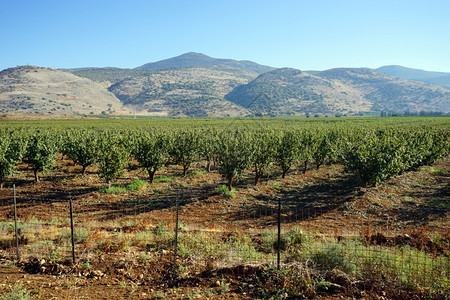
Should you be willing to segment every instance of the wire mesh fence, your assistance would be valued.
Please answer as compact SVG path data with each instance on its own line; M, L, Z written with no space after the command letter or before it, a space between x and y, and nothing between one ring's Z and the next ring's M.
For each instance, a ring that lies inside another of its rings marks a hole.
M131 249L145 255L154 251L173 256L173 269L166 271L180 274L188 268L200 270L227 268L233 267L236 272L240 270L237 266L264 264L278 269L297 263L315 272L327 273L337 269L356 278L352 284L363 283L367 280L383 281L398 287L428 287L447 284L450 273L450 263L449 254L444 241L441 245L438 236L433 239L393 232L388 221L374 229L369 218L354 224L354 231L332 230L325 232L315 231L304 225L334 208L313 208L280 198L268 199L248 199L236 206L227 203L226 199L218 197L213 204L200 201L193 202L195 191L176 190L162 200L157 197L145 198L122 197L106 200L101 197L95 200L84 197L92 191L83 189L69 192L54 191L41 195L32 195L4 188L0 194L0 250L2 256L10 259L38 257L59 261L87 262L96 255L120 252ZM207 214L212 218L205 220L202 215L195 214L189 205L198 205L200 210L215 210ZM438 219L448 217L448 210L433 209L433 215ZM70 206L71 199L73 211L71 219Z

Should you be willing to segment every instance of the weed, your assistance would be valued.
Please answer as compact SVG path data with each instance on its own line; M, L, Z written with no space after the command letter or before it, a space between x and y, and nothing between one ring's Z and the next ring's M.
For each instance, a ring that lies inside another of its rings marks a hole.
M156 177L153 182L156 183L172 182L174 179L173 177L161 176L160 177Z
M86 262L81 263L81 268L85 270L87 270L91 269L92 266L91 265L89 261L84 261Z
M127 190L132 191L140 191L144 190L149 186L147 182L142 180L134 180L132 183L127 186Z
M431 174L441 176L447 175L447 170L443 169L438 169L432 168L431 173Z
M116 185L113 185L108 188L109 187L104 187L99 189L99 192L104 193L111 194L115 194L126 193L127 191L128 190L124 187Z
M138 262L142 264L148 263L146 262L148 261L150 257L148 253L144 251L140 252L140 253L138 257Z
M1 294L1 300L27 300L35 298L31 296L29 291L28 291L23 287L19 284L16 283L11 290L7 293Z
M92 236L92 233L89 227L85 228L86 227L78 227L80 228L76 228L74 234L75 241L78 243L83 243Z
M353 246L347 245L343 243L331 243L317 243L313 245L312 254L312 259L315 264L319 269L326 270L331 270L336 268L348 274L353 273L356 269L356 265L354 264L349 256L350 252L348 250L350 247L356 249L354 245Z
M327 281L323 278L321 278L320 281L316 281L315 284L315 288L319 291L327 291L330 287L332 284L331 282Z
M132 297L139 288L139 286L132 283L131 286L131 290L129 294L130 297Z
M203 170L199 171L194 171L189 174L188 173L188 177L195 177L203 175L204 175L208 172L206 170Z
M236 192L234 188L230 191L226 185L222 185L218 187L214 190L218 193L224 195L229 198L235 198L236 196L235 192Z
M278 188L282 187L282 183L277 181L273 181L275 182L271 182L269 185L271 188L276 189L280 189Z
M168 232L168 228L166 224L162 223L160 223L153 229L153 233L158 236L162 236Z

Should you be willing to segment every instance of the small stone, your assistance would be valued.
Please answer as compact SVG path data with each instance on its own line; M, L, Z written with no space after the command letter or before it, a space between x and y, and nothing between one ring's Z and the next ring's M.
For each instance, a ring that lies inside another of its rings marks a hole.
M220 286L221 284L219 280L216 281L216 286Z
M252 289L254 286L251 284L249 284L248 287L250 289Z
M144 274L140 274L139 277L140 281L141 280L144 278Z

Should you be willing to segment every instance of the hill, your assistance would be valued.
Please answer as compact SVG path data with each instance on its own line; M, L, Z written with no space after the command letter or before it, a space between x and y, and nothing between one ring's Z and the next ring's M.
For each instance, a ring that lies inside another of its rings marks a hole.
M31 66L23 66L19 67L6 69L0 72L0 112L5 113L62 114L98 114L123 113L123 108L122 104L113 94L109 92L102 86L87 79L76 76L70 73L54 69Z
M229 59L219 59L210 57L201 53L189 52L176 57L171 58L151 63L148 63L136 68L136 70L157 70L187 67L205 67L223 69L228 69L230 68L254 72L259 74L273 70L274 68L258 64L247 60L241 61Z
M246 114L246 110L223 98L228 93L235 87L247 83L258 75L252 72L234 69L224 70L202 67L187 67L174 69L147 71L135 76L124 79L112 85L109 90L117 96L125 105L143 113L151 115L172 116L234 116Z
M421 81L441 85L448 87L450 87L450 73L442 72L435 72L409 68L401 66L395 65L391 65L389 66L384 66L377 69L378 70L389 75L394 76L400 78Z
M394 77L373 69L357 68L338 68L321 72L320 77L339 80L344 84L352 86L360 91L363 97L372 103L372 111L393 111L398 112L413 111L417 112L422 111L439 111L447 113L450 112L450 89L444 87L423 82L403 79Z
M346 86L335 80L327 79L294 69L288 68L282 68L261 75L249 83L238 87L224 97L227 99L252 110L276 115L281 114L307 114L311 113L318 114L350 114L370 111L370 103L360 96L359 91L354 89L350 86Z
M224 97L229 100L250 109L273 114L307 114L312 113L321 115L338 114L359 114L368 112L391 111L399 112L412 111L435 111L450 112L450 90L440 86L414 81L406 80L393 77L376 70L362 68L344 69L335 69L319 72L314 75L294 69L285 68L269 72L261 75L249 83L238 87Z

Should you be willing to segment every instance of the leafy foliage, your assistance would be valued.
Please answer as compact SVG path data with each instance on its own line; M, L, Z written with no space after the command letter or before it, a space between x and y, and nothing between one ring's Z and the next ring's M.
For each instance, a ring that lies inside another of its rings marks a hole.
M99 169L99 175L109 184L114 179L118 177L124 173L124 167L128 160L129 153L124 144L123 138L119 135L105 132L103 136L99 137L99 155L98 159Z
M2 188L5 181L7 177L14 174L14 170L19 162L22 158L25 153L26 147L26 140L19 136L14 137L9 131L7 135L6 133L0 140L0 188Z
M135 159L139 162L140 167L144 169L148 172L149 178L149 182L153 183L155 173L164 166L167 162L169 158L170 140L168 136L160 133L150 134L142 132L139 136L136 137L136 140L132 149L132 154Z
M27 149L26 154L26 162L30 165L34 172L35 182L39 182L38 172L43 172L54 167L55 163L55 156L59 151L58 138L54 135L47 132L41 133L36 131L30 138Z

